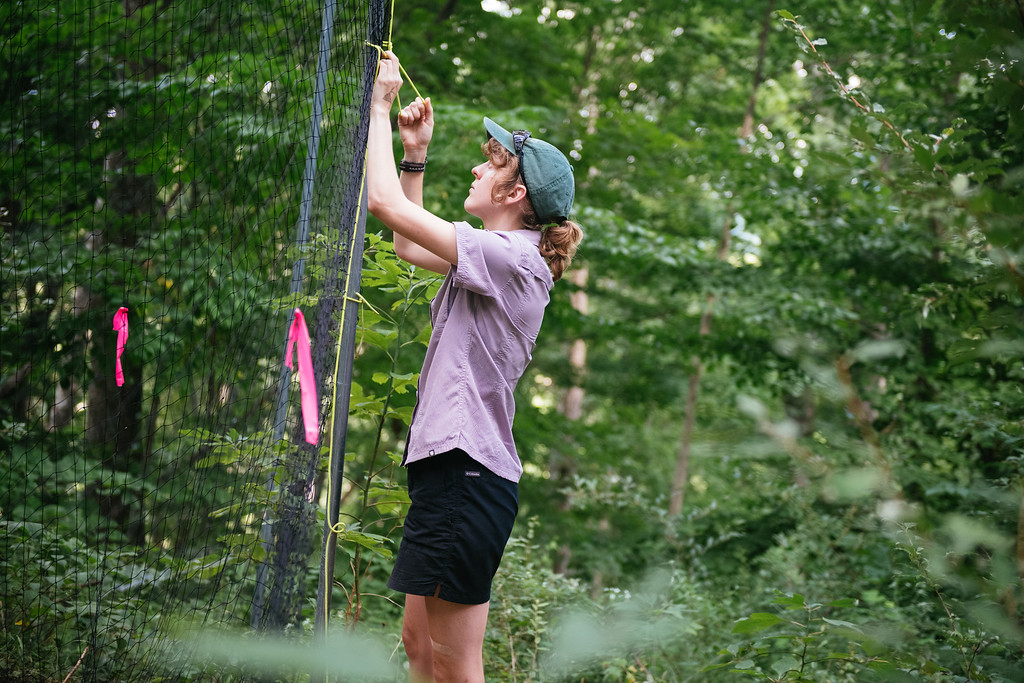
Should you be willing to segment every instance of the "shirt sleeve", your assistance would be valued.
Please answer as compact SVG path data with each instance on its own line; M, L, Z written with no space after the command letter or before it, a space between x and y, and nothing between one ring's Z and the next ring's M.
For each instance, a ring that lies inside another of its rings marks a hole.
M466 289L488 297L495 297L504 289L514 276L520 259L522 247L518 240L511 239L507 234L475 229L467 223L459 222L454 224L456 229L458 264L454 268L453 286Z

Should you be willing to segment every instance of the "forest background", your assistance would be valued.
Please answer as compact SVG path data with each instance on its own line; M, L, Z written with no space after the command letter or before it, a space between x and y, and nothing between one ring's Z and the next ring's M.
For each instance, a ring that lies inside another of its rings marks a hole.
M570 152L577 176L577 218L587 233L573 270L556 286L533 361L517 390L516 440L525 466L519 523L496 583L486 650L489 680L967 680L1022 681L1024 540L1024 232L1024 7L1016 0L734 2L490 0L480 2L401 0L393 11L394 49L438 117L425 183L427 209L458 219L488 115L509 129L522 127ZM252 316L284 325L306 129L274 123L286 106L309 107L282 40L275 59L256 63L231 40L239 25L271 35L318 26L320 5L264 3L92 3L92 13L34 32L24 18L34 12L70 17L75 2L7 4L3 135L0 432L4 543L3 674L24 680L61 680L70 671L98 679L130 658L141 672L155 662L137 643L165 641L184 603L192 623L245 621L260 553L261 481L280 461L252 453L273 414L280 330L250 328ZM427 334L427 302L439 283L394 259L387 230L370 219L366 247L332 626L397 645L401 608L384 586L405 500L399 459ZM278 627L304 643L312 617L321 516L302 520L309 548ZM282 680L306 680L308 661L234 645L249 662L193 663L177 674L180 680L232 680L249 666L275 667ZM112 386L110 314L124 298L149 332L125 354L129 393ZM314 304L330 229L314 227L306 304ZM132 595L81 599L97 566ZM190 588L169 602L165 570L185 567ZM224 74L219 84L165 79L191 70ZM105 72L118 87L86 88L75 74ZM325 460L317 466L314 501L326 500ZM146 35L147 59L129 60L130 41ZM193 160L200 150L218 173L202 176ZM200 33L205 42L200 67L188 60ZM219 132L244 129L244 148ZM176 142L139 130L175 130Z

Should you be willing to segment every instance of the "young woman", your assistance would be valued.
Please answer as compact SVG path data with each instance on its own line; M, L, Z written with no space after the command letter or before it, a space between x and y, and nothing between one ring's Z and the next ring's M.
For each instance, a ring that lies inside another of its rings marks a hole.
M404 454L411 504L389 586L406 594L403 639L414 681L484 681L482 651L492 582L518 511L517 483L523 471L512 438L513 390L531 358L551 288L570 263L583 232L569 217L575 192L571 165L557 149L521 130L511 133L485 117L484 162L474 167L464 210L482 220L484 230L444 220L422 208L423 174L433 127L431 100L416 100L397 115L404 152L400 177L394 165L390 111L402 83L397 57L389 51L383 54L372 100L367 159L368 209L393 231L396 254L409 263L446 276L431 305L432 333L419 381L418 398Z

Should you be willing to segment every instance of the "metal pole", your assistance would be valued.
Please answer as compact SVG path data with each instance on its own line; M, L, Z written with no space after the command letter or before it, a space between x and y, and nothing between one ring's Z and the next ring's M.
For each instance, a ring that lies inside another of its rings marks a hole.
M339 518L340 499L344 472L344 461L351 390L358 309L353 297L359 293L365 229L366 197L363 191L359 215L350 244L349 255L351 265L348 269L348 276L345 295L348 300L339 331L340 339L340 360L335 380L333 437L329 476L331 483L331 495L328 501L323 534L323 549L316 606L314 632L319 639L325 638L328 624L336 547L336 534L334 530Z
M337 542L336 526L339 516L352 377L358 308L354 303L360 287L367 206L365 168L365 154L359 164L353 162L348 189L359 188L359 209L349 241L346 285L344 291L344 312L339 331L339 363L335 379L334 416L330 473L331 495L327 503L323 535L323 545L315 616L314 635L320 642L325 641L329 622ZM368 47L364 69L359 138L365 141L369 124L369 106L377 63L377 53ZM370 0L367 41L375 45L381 44L390 27L384 11L385 0ZM311 675L311 683L327 683L328 672L324 671Z
M311 207L316 174L324 103L336 4L335 0L325 0L320 36L317 68L311 120L304 174L296 243L300 249L308 242ZM259 628L263 620L270 550L272 543L274 521L268 508L265 512L261 529L261 542L265 553L257 572L251 622L252 628ZM277 444L283 437L286 424L287 406L291 374L284 362L287 345L288 333L294 318L294 311L291 311L285 334L272 443ZM300 256L293 267L290 289L292 295L300 293L305 269L305 258ZM267 491L274 492L273 474L267 481Z

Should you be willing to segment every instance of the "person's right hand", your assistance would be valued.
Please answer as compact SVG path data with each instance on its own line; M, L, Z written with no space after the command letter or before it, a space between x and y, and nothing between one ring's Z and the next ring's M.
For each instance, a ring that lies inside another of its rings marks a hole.
M418 98L399 112L398 119L398 126L406 157L410 161L421 161L417 157L421 155L425 158L427 148L431 140L434 122L432 104L429 97L425 99Z
M385 51L382 56L379 63L378 72L371 98L371 107L385 113L390 112L391 107L402 85L402 81L398 59L391 51Z

